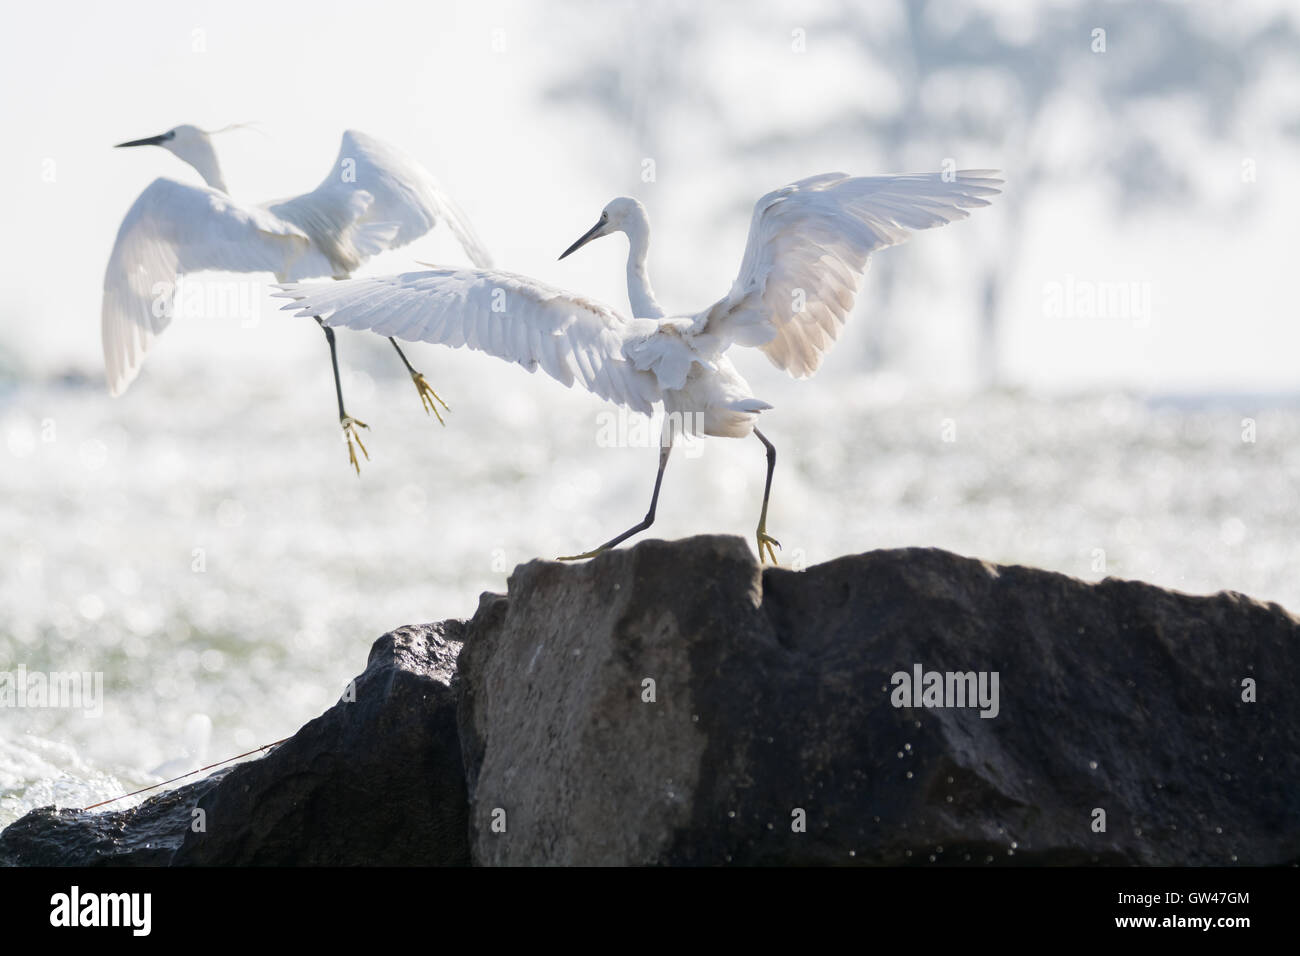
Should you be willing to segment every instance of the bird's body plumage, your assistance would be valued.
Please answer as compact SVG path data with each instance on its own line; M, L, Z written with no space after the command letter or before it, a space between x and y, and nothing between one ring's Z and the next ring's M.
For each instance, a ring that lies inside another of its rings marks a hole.
M967 217L969 208L987 205L1001 181L987 171L852 178L838 173L810 177L765 195L755 206L740 272L727 295L699 313L666 317L653 297L645 271L649 227L642 208L633 200L614 200L595 227L574 246L617 229L630 235L628 278L632 318L601 303L524 276L483 269L438 269L324 285L281 285L300 315L319 315L325 324L487 352L534 372L538 367L568 387L577 381L601 397L648 414L656 401L664 404L666 424L718 436L743 437L753 432L759 413L772 407L755 396L725 354L732 345L759 347L776 366L799 378L813 373L831 347L850 311L871 252L904 240L910 232Z
M346 277L371 255L410 244L444 221L457 238L473 265L489 268L491 259L466 217L423 166L396 147L350 129L344 133L337 158L321 184L310 192L285 200L263 204L268 211L305 231L326 261L300 264L283 281L325 276Z
M167 147L198 170L208 185L190 185L166 178L156 179L138 198L122 221L105 276L101 326L109 392L120 395L137 375L147 349L170 321L174 289L180 276L201 271L270 272L281 282L316 277L345 278L371 256L413 242L441 221L447 223L474 264L487 267L492 262L465 216L421 165L399 149L357 131L345 131L334 166L316 189L296 197L257 205L239 203L227 194L208 136L190 126L142 142Z

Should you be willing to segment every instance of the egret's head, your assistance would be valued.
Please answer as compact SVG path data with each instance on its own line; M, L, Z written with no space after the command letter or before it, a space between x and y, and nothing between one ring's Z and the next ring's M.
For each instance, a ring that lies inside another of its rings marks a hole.
M644 226L648 220L645 210L640 202L630 197L619 197L612 200L605 206L597 223L566 250L559 258L564 258L594 239L620 231L630 235L631 230Z
M225 129L210 133L192 125L184 124L157 135L117 144L117 148L154 145L162 147L196 169L209 185L227 192L211 141L211 136Z
M197 127L186 124L174 128L160 134L117 144L117 148L153 145L159 146L181 157L199 147L208 143L208 134Z

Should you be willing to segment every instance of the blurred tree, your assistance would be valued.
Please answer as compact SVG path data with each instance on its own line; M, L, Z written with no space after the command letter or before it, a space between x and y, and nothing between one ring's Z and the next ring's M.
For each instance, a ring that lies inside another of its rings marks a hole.
M794 7L779 0L774 4L700 5L669 3L615 5L622 31L609 35L608 3L578 3L561 8L571 30L605 30L595 63L588 57L545 92L557 104L595 111L626 150L663 158L682 148L715 153L723 163L798 167L800 155L846 152L878 158L881 172L915 168L919 156L933 169L950 156L960 166L998 166L1009 179L996 221L1002 235L979 252L977 377L988 385L1000 381L1002 292L1018 267L1028 212L1045 191L1102 182L1114 215L1199 200L1193 169L1202 146L1256 139L1239 108L1275 67L1300 61L1300 34L1288 16L1254 9L1163 0L1131 4L1082 0L1029 7L936 0L897 0L888 4L837 0L820 6ZM825 37L843 41L892 87L843 97L793 134L776 113L764 128L738 130L730 118L739 94L712 55L736 33L763 49L773 36L786 43L794 20L807 39L807 56L818 56ZM887 321L888 309L872 321L865 359L872 366L886 363L903 348L901 332ZM1274 111L1269 121L1294 139L1300 132L1300 109ZM898 264L873 276L886 303L907 266ZM718 211L753 202L752 187L722 191ZM685 116L698 127L682 136ZM1250 194L1241 191L1233 202L1248 203Z

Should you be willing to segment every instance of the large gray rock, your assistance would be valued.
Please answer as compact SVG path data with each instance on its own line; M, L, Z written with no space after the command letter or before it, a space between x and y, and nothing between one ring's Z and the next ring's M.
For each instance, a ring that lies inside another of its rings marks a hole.
M506 597L486 595L468 629L461 661L460 728L469 784L472 853L476 864L954 863L1257 864L1300 861L1300 706L1289 688L1300 663L1299 622L1281 608L1229 593L1199 598L1114 579L1092 585L1049 572L988 564L935 550L878 551L798 571L759 569L745 541L702 536L679 542L648 541L577 566L538 561L516 568ZM892 706L891 674L924 670L999 673L999 712ZM1245 678L1258 680L1259 703L1243 701ZM794 831L801 810L807 832Z

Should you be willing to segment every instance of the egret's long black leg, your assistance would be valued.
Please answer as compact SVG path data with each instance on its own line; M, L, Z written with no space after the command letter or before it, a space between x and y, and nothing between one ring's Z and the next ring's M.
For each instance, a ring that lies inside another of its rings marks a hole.
M563 561L580 560L590 558L617 545L628 538L648 528L653 524L663 476L671 449L671 444L666 444L661 447L658 469L651 501L647 514L641 522L596 548L590 551L578 555L561 557L557 559Z
M324 324L320 317L316 316L316 320L323 330L329 346L335 384L340 424L343 430L347 444L350 461L359 476L360 471L353 444L354 440L368 461L368 453L356 431L356 427L369 428L364 422L348 416L345 410L341 387L341 383L336 351L336 344L334 330Z
M776 450L772 443L756 427L753 432L766 448L767 468L765 486L760 517L756 533L760 562L764 563L769 555L773 564L778 564L773 546L780 548L780 542L766 533L766 522L772 481L776 460Z
M442 425L446 425L435 404L435 400L442 405L445 410L450 410L447 404L429 385L422 374L415 370L393 337L388 338L403 362L416 386L426 413L432 412Z

